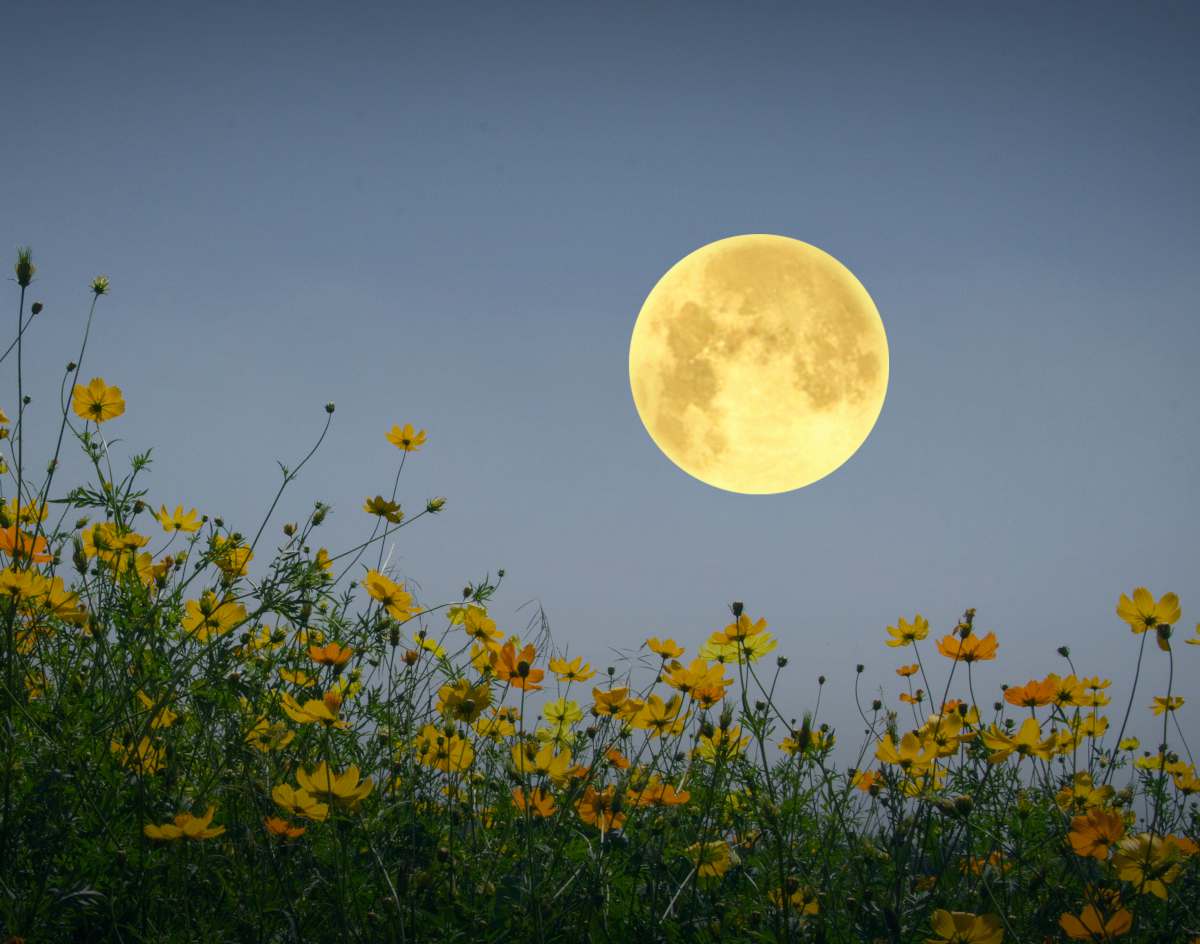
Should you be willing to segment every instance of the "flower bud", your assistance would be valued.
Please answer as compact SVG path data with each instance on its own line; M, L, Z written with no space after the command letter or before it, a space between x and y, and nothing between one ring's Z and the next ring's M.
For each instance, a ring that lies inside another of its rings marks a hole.
M326 413L332 415L335 411L335 403L332 401L326 403L324 408Z
M100 275L96 277L91 284L91 288L96 296L107 294L109 289L109 280L107 276Z
M427 512L432 513L438 513L443 509L446 503L446 499L443 497L436 497L428 501L426 507Z
M18 259L14 269L19 286L23 288L28 287L36 270L36 266L31 261L31 247L25 247L18 250Z
M31 307L31 314L34 315L40 314L44 307L42 302L34 302Z
M745 607L741 601L736 601L731 604L730 609L735 619L739 619L742 614Z

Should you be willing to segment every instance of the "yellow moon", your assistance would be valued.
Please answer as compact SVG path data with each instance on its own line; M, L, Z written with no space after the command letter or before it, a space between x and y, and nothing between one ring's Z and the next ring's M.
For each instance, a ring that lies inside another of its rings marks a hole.
M667 457L686 473L716 488L746 494L771 494L797 489L825 477L847 461L866 440L882 409L889 378L889 353L884 326L872 299L854 275L834 257L805 242L777 235L757 234L725 238L704 246L678 261L656 284L641 307L632 335L629 354L630 383L636 408L649 435Z

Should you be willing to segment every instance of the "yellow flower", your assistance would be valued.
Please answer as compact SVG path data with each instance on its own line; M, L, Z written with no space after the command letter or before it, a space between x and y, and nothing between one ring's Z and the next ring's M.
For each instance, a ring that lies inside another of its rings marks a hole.
M169 533L176 532L184 532L189 533L197 531L201 526L196 509L192 509L185 513L182 505L177 505L173 513L169 512L164 503L161 507L157 518L164 530Z
M547 743L535 751L533 745L526 743L513 745L511 752L514 766L519 775L542 775L561 785L566 782L566 777L571 767L572 759L569 749L555 754L553 743Z
M164 705L155 715L151 722L151 728L155 729L168 727L177 720L178 715L169 708ZM151 698L143 691L139 690L137 694L138 699L147 710L152 710L156 704L155 700Z
M678 646L673 639L668 639L661 641L656 637L650 637L647 641L647 646L654 652L660 655L663 660L671 659L675 659L683 655L685 651L682 647Z
M1127 837L1119 842L1111 863L1121 880L1133 884L1139 893L1152 894L1165 901L1167 897L1167 886L1177 878L1181 871L1181 853L1178 846L1164 837L1143 834Z
M672 696L665 703L659 695L651 694L643 706L630 721L634 728L651 730L660 737L678 734L682 731L690 711L680 715L683 703L681 696L677 694Z
M331 573L333 564L329 553L326 548L322 547L318 549L313 562L325 573Z
M253 554L249 547L236 540L217 535L213 537L211 544L211 551L214 565L227 577L241 576L246 574L248 562L253 559Z
M321 700L311 699L305 701L302 706L293 696L285 692L281 694L281 704L285 713L295 721L303 724L308 723L321 723L329 727L344 729L348 727L348 723L338 718L337 709L340 705L340 700L336 699ZM330 707L329 701L335 701L334 707Z
M904 770L918 772L926 770L936 756L936 745L922 740L914 733L905 733L897 747L890 734L886 734L877 746L876 758L882 762L900 767Z
M929 622L918 613L911 624L903 618L899 618L897 627L887 626L887 632L892 638L885 643L890 647L910 646L913 642L927 638L929 630Z
M720 760L725 761L742 753L750 742L749 736L743 736L740 727L735 725L729 729L718 727L709 734L702 733L692 753L709 764L715 764Z
M415 432L412 424L407 424L402 428L397 425L393 426L391 431L387 434L387 440L405 452L416 451L426 440L426 430Z
M931 924L935 937L925 939L927 944L1000 944L1003 938L1003 927L1000 918L995 915L978 915L962 912L953 912L938 908L932 913Z
M316 684L316 678L299 670L290 670L282 667L278 670L279 675L282 680L301 687L307 687Z
M225 832L225 826L209 827L215 811L215 807L210 806L203 817L196 817L187 811L176 815L172 823L157 825L148 824L144 828L144 834L151 839L161 841L168 841L181 838L197 841L217 837Z
M591 669L590 664L582 663L582 657L577 657L568 662L561 658L550 659L549 667L557 676L560 681L577 681L581 682L589 680L597 674Z
M1060 926L1070 939L1092 942L1106 942L1128 933L1132 926L1132 913L1122 907L1110 916L1106 921L1094 905L1088 904L1082 910L1078 917L1069 913L1063 913L1059 920Z
M413 614L413 598L399 585L377 571L370 570L364 580L363 585L370 597L382 604L389 614L398 621L404 621Z
M125 405L120 388L107 385L102 378L96 377L91 380L87 386L75 385L73 389L73 411L83 419L101 423L121 415L125 412Z
M468 723L474 722L492 702L492 691L490 685L483 683L474 686L466 679L460 679L453 684L447 684L439 690L439 703L437 707L439 712L449 718Z
M543 709L543 715L550 724L559 727L569 727L582 719L582 711L576 702L560 698L545 705Z
M206 642L211 638L225 634L249 618L243 605L227 599L219 601L213 592L205 590L202 594L200 600L188 600L185 606L186 612L181 624L184 631L195 636L202 642Z
M360 781L360 772L358 767L353 765L340 775L335 773L323 762L310 774L302 768L296 771L296 779L303 791L318 800L347 809L357 809L360 803L372 790L373 782L370 778Z
M1121 594L1116 610L1117 614L1123 621L1127 622L1134 633L1139 634L1162 625L1171 625L1178 621L1181 615L1181 610L1178 597L1173 593L1164 594L1156 603L1152 594L1144 587L1134 589L1132 601L1126 594Z
M1169 697L1159 696L1155 696L1151 707L1154 715L1161 715L1167 712L1176 710L1184 705L1184 698L1180 696L1173 696Z
M246 742L261 752L265 753L275 750L280 750L290 744L295 736L294 732L290 731L283 722L271 722L265 717L259 717L247 733L245 738Z
M482 607L471 605L464 610L456 608L450 619L451 624L460 623L468 636L485 644L503 638L503 633L497 629L495 621L490 618Z
M144 736L135 747L131 745L127 746L115 740L111 741L110 748L123 766L137 773L146 774L155 774L165 766L165 749L155 745L149 738Z
M419 762L426 766L433 767L448 773L465 771L472 764L475 754L470 742L456 733L447 734L430 724L426 724L416 739L415 745L417 750Z
M1043 739L1040 726L1034 718L1026 718L1015 736L1002 731L995 725L988 731L981 732L982 742L993 752L988 758L990 763L998 763L1013 753L1017 753L1018 757L1033 756L1048 760L1056 750L1057 740L1053 735Z
M1095 786L1090 774L1086 772L1075 773L1073 781L1059 791L1056 798L1057 805L1065 812L1072 811L1082 811L1107 805L1116 791L1111 785Z
M723 876L731 866L739 864L740 860L737 855L725 840L715 840L702 844L694 843L685 850L685 854L696 867L700 878Z
M321 802L305 790L294 788L288 784L281 784L272 789L272 798L277 805L293 815L301 816L314 821L323 821L328 818L329 808L327 803Z
M377 495L366 500L363 509L367 513L381 517L393 524L399 524L404 516L399 504Z
M815 894L811 889L804 887L798 887L789 894L779 888L773 888L769 890L768 895L770 901L777 908L783 908L786 900L786 904L802 916L817 914L819 910L819 903ZM795 884L795 879L789 879L789 886Z

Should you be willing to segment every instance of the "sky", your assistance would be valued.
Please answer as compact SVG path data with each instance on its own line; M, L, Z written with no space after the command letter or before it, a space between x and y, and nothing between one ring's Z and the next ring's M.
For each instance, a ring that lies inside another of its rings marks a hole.
M556 643L602 670L655 634L694 649L728 621L731 600L767 621L789 663L776 696L791 718L816 706L847 747L863 740L852 689L858 662L862 700L902 690L893 669L912 654L884 647L885 627L921 612L940 637L968 606L1000 640L998 659L974 673L980 699L1066 666L1054 650L1068 644L1080 673L1112 677L1114 726L1123 713L1139 641L1114 614L1118 596L1140 585L1182 597L1181 641L1200 620L1196 524L1200 510L1200 288L1197 162L1200 139L1200 8L1190 4L362 3L42 4L6 18L6 132L0 136L0 247L33 246L44 312L26 338L32 410L52 415L64 364L77 351L93 275L109 275L83 371L124 389L119 451L154 448L150 500L189 505L253 534L279 483L277 460L294 466L319 434L327 400L338 404L326 442L283 497L268 533L324 501L333 506L321 540L336 552L370 533L363 497L389 492L399 455L383 434L409 421L429 435L404 468L399 497L409 514L440 494L447 510L401 531L390 561L429 604L456 597L465 582L507 571L491 610L501 629L519 632L540 602ZM642 427L628 385L628 343L642 301L668 267L701 245L739 233L777 233L815 244L847 265L875 300L891 346L888 396L872 435L843 467L810 487L778 495L734 495L693 480L664 457ZM1166 655L1149 646L1131 724L1153 744L1150 697L1166 692ZM1196 648L1177 644L1174 691L1189 699L1178 718L1186 731L1200 711ZM943 680L948 663L925 647L926 664Z

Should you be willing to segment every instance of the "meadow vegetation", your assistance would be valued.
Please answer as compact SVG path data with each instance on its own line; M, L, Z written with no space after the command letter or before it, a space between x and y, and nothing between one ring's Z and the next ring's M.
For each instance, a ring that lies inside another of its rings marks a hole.
M283 473L279 491L247 530L193 509L184 495L151 483L149 451L120 458L110 446L127 408L117 379L100 365L83 369L89 335L106 330L107 278L93 281L79 351L67 366L53 410L27 402L26 346L44 334L61 337L68 317L32 302L36 265L26 249L15 262L15 339L4 356L0 509L0 942L250 942L749 941L986 944L1057 941L1200 942L1199 783L1172 688L1181 637L1178 598L1116 587L1111 632L1127 635L1136 669L1118 688L1061 648L1044 677L976 693L973 665L1002 657L997 635L977 629L973 609L938 633L917 613L878 630L908 688L894 705L862 697L850 769L832 763L835 733L820 721L818 683L810 713L785 719L774 697L790 670L764 617L736 602L702 641L653 638L620 670L556 650L544 626L498 626L493 599L505 574L469 582L455 600L427 601L384 560L387 542L413 541L447 503L400 504L401 470L437 446L419 427L397 424L385 436L395 467L379 470L387 486L361 504L362 543L326 549L320 535L331 506L316 501L303 521L275 521L279 500L316 449ZM1125 733L1133 712L1153 712L1162 738L1143 746ZM58 478L64 450L79 450L87 480L65 484ZM50 456L25 452L31 423L58 442Z

